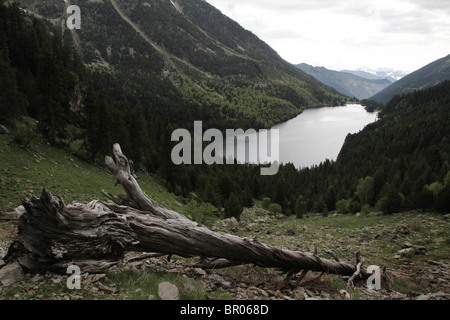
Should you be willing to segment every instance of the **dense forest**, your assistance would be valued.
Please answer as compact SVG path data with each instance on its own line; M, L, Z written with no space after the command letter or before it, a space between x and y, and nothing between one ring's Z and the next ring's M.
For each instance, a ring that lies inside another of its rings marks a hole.
M262 205L272 211L300 217L307 211L326 213L335 209L348 214L375 208L388 213L409 209L449 210L450 204L450 81L432 88L393 98L382 110L379 121L369 125L360 133L348 136L336 162L326 161L312 168L297 169L291 164L282 164L276 176L260 176L259 167L254 165L174 165L170 159L171 151L175 143L169 140L174 129L201 115L213 126L224 129L240 116L238 109L222 108L219 100L206 100L192 90L190 102L182 98L183 92L173 86L173 82L147 84L152 90L147 92L128 87L123 75L113 76L86 68L80 56L66 44L57 32L49 32L41 22L26 18L19 6L0 4L0 123L12 128L17 141L25 146L31 142L30 136L41 134L53 145L70 150L87 161L101 163L104 155L110 153L112 143L119 142L125 152L135 163L139 171L155 175L165 183L168 189L178 195L215 208L212 213L224 208L225 215L239 217L243 207L253 205L255 199L262 200ZM272 91L294 104L302 105L302 95L291 88L273 83L263 90L244 79L233 78L226 82L214 81L210 85L220 96L229 96L229 105L248 103L241 97L252 96L252 103ZM261 100L256 113L267 113L262 119L272 116L278 120L279 97ZM265 124L256 119L243 117L242 127ZM142 100L159 105L159 109L143 107ZM137 90L143 94L132 100ZM236 90L241 90L245 93L235 96ZM371 104L373 108L380 109L380 105ZM226 114L236 112L231 117Z

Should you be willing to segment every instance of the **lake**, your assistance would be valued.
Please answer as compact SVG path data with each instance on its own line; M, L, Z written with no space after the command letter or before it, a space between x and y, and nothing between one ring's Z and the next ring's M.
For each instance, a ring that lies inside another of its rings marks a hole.
M377 113L368 113L360 104L350 104L342 107L327 107L307 109L297 117L282 123L273 126L272 129L279 129L279 158L281 163L293 163L297 168L308 167L319 164L327 159L335 161L345 140L346 136L350 133L357 133L367 125L377 120ZM226 147L233 146L226 143ZM235 151L238 146L234 145Z
M286 122L278 124L272 127L274 129L279 129L280 139L280 162L285 163L292 162L297 168L304 167L308 167L319 164L327 159L335 161L345 140L346 136L350 133L357 133L367 125L377 120L377 113L368 113L360 104L351 104L343 107L328 107L308 109L298 116Z

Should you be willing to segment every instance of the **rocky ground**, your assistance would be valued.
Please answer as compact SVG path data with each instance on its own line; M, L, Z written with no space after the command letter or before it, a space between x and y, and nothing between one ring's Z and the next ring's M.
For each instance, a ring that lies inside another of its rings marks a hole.
M219 221L209 227L214 230L254 238L265 243L296 250L307 251L317 250L319 256L330 258L324 251L331 250L342 260L351 262L355 260L355 252L360 251L366 259L364 266L377 265L383 268L391 281L389 287L377 291L366 288L365 283L359 283L354 287L348 286L346 280L339 276L326 274L321 277L316 273L309 272L299 286L293 286L296 275L287 286L281 286L286 274L274 269L267 269L246 265L210 271L189 266L193 260L173 257L167 262L167 256L141 259L141 253L129 253L123 264L112 268L104 274L81 274L81 290L71 290L67 288L68 275L60 275L49 273L35 275L24 274L12 265L3 267L3 263L0 259L0 299L46 299L50 300L103 299L217 299L251 300L269 299L284 300L344 300L348 299L445 300L450 299L450 232L448 215L412 212L383 216L375 214L351 216L331 214L327 217L312 214L302 219L272 215L260 208L245 209L240 222L231 219ZM5 215L0 222L0 257L4 256L17 231L14 220L5 220Z

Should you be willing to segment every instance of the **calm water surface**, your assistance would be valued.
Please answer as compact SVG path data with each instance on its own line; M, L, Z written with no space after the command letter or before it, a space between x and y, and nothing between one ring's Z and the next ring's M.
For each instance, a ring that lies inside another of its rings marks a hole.
M314 109L308 109L295 118L283 123L277 124L271 128L280 130L280 162L285 163L291 162L297 167L308 167L319 164L327 159L335 161L337 157L346 137L350 133L357 133L367 125L377 120L377 113L368 113L361 105L353 104L342 107L326 107Z

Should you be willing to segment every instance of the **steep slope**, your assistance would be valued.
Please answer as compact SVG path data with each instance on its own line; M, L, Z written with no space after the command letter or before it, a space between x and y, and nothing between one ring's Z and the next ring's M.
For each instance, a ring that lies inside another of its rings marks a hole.
M46 20L50 24L60 30L66 40L77 44L87 65L97 72L96 81L102 83L121 100L136 105L141 105L150 114L169 119L176 125L189 123L196 119L218 127L235 126L265 127L292 117L307 107L328 104L342 104L346 99L332 89L322 84L281 59L275 51L249 31L244 29L205 1L199 0L113 0L41 1L22 0L29 14ZM81 29L71 33L65 26L65 7L70 4L78 5L81 9L82 21Z
M450 80L450 55L435 61L408 75L371 97L370 99L380 102L386 103L395 95L399 95L411 92L420 89L422 89L434 86L446 80Z
M355 97L359 99L365 99L371 96L385 88L391 84L390 80L382 79L369 79L346 72L340 72L327 69L323 67L314 67L303 63L296 66L301 70L309 74L325 84L335 89L339 92L350 97Z

